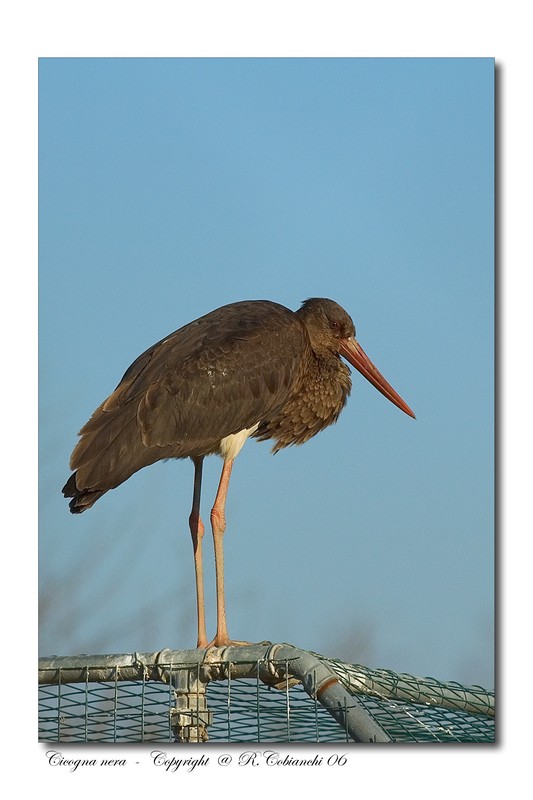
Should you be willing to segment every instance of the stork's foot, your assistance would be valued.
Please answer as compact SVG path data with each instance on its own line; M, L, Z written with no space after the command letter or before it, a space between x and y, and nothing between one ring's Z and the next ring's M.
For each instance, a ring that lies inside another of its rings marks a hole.
M215 637L210 643L206 645L206 648L219 647L235 646L239 647L252 645L253 643L246 641L232 640L228 637Z
M233 640L228 637L226 638L221 638L215 637L212 641L205 645L198 644L198 648L205 648L205 649L231 646L240 647L259 645L267 646L273 644L269 641L253 642Z

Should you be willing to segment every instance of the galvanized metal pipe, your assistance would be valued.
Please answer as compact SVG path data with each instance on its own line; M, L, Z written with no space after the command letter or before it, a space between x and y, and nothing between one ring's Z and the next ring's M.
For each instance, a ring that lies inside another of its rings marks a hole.
M257 678L268 685L280 687L287 683L301 682L307 694L321 703L353 740L360 742L390 742L390 738L354 696L350 694L327 664L311 653L287 644L262 644L257 645L189 650L166 650L150 653L44 658L39 660L39 683L44 684L147 680L164 681L178 688L178 700L175 714L180 731L188 727L190 732L194 726L205 729L211 719L205 703L205 686L209 681L233 678ZM198 703L201 694L203 700L194 714L194 702ZM188 674L194 677L195 684L192 690ZM185 679L187 684L180 693L179 688ZM191 707L187 695L193 698Z

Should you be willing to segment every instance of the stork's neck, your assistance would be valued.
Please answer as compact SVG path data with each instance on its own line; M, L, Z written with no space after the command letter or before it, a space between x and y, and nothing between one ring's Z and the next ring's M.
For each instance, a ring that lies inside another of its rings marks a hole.
M282 408L272 416L263 420L254 436L262 440L273 438L276 442L273 448L273 452L290 445L303 443L328 426L336 422L345 404L351 389L350 369L341 361L340 357L330 351L327 355L321 356L310 352L302 369L300 377Z
M307 388L303 395L311 397L317 393L325 403L327 398L335 398L340 407L338 413L342 410L350 393L352 385L350 369L339 355L329 350L321 353L313 352L314 357L311 364L307 366L305 381ZM314 391L310 392L310 387L314 385Z

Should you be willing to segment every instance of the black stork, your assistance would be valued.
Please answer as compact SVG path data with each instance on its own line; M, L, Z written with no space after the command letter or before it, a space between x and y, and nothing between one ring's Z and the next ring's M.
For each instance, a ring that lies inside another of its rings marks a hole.
M80 432L80 438L69 461L73 472L63 489L72 513L80 513L91 507L107 491L117 487L138 470L162 459L191 457L194 465L193 501L189 524L193 542L198 622L198 648L230 644L227 626L224 593L223 538L225 527L225 503L234 460L248 437L274 440L273 452L293 444L301 444L337 420L351 391L350 371L341 355L394 404L413 418L413 412L375 367L356 340L354 324L346 311L330 299L310 298L296 312L271 301L244 301L223 306L175 331L140 355L126 371L115 391L99 406ZM217 452L223 459L222 473L210 517L214 542L217 609L216 637L208 644L205 621L202 552L204 527L199 513L203 458Z

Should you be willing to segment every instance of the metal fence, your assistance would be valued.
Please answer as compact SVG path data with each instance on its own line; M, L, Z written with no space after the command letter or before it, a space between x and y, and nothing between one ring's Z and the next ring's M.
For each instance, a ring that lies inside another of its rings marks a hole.
M476 686L469 687L348 664L288 645L268 643L250 646L121 655L54 657L39 659L39 740L49 742L186 742L201 741L230 742L494 742L494 694Z

